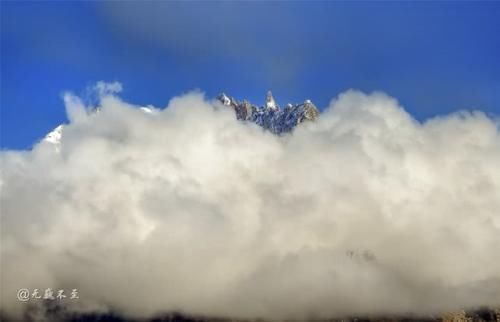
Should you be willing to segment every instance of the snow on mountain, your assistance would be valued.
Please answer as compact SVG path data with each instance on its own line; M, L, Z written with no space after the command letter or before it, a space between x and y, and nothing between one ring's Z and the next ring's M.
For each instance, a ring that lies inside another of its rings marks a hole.
M274 110L279 109L279 108L276 103L271 91L269 91L267 92L266 101L266 108L268 109L272 109Z
M62 132L64 127L63 125L59 125L49 133L47 134L43 140L43 141L48 142L52 144L60 144L60 141L62 136Z
M218 98L222 103L222 104L226 106L230 106L231 104L231 100L225 93L221 93L218 97Z
M152 108L146 107L140 107L140 111L141 110L146 113L150 114L154 114L154 112Z

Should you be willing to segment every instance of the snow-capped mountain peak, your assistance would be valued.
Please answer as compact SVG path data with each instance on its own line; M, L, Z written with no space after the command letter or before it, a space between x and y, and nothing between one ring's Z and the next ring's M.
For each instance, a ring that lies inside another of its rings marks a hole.
M278 109L278 107L274 98L271 91L268 91L266 97L266 105L265 105L267 109L274 109L272 110Z
M221 93L218 97L218 98L222 103L222 104L226 106L230 106L231 104L231 100L225 93Z
M60 125L55 128L49 133L47 134L43 140L43 141L48 142L52 144L60 144L62 133L64 126L62 125Z
M62 137L63 135L64 129L64 125L62 124L55 128L45 136L42 142L46 142L50 144L55 146L57 152L58 150L59 152ZM151 107L140 107L139 109L143 112L147 114L151 114L153 115L157 113L159 111ZM99 113L101 109L97 108L92 112L96 113Z

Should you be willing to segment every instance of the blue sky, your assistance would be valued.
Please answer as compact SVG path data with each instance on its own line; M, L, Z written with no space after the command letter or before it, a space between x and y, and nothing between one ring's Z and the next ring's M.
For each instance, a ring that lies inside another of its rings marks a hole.
M123 98L132 103L164 107L171 97L195 89L202 89L210 98L223 91L237 98L247 98L256 103L262 103L267 89L272 89L279 103L298 102L310 97L321 109L340 92L350 88L366 91L381 90L398 99L413 116L420 120L461 109L479 109L495 115L500 115L500 2L293 2L68 2L9 2L1 1L1 38L0 147L4 149L26 149L66 119L61 93L67 89L81 95L97 81L120 81L124 87Z

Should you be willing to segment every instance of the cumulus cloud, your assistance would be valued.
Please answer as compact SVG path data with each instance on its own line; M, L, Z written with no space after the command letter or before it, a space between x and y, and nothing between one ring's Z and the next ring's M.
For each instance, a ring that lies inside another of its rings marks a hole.
M253 124L236 121L231 110L195 91L172 99L166 108L147 113L115 96L121 85L102 83L96 87L100 95L100 109L92 114L79 98L68 94L64 97L70 123L65 125L59 149L43 140L28 151L2 151L0 184L1 218L1 311L15 315L33 304L18 302L15 294L19 288L79 289L80 300L66 303L74 311L116 311L129 316L149 316L170 310L197 315L246 318L297 319L376 314L425 314L500 303L500 148L499 121L478 112L463 112L434 118L423 123L414 120L394 99L382 93L345 92L333 100L316 122L302 123L293 133L277 137Z

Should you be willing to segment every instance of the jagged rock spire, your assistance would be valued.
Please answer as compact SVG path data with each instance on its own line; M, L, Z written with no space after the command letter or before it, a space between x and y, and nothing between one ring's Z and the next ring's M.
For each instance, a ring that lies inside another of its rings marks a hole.
M266 97L266 108L271 109L278 109L278 107L275 101L271 91L268 91Z
M224 104L222 105L229 106L231 105L231 100L225 93L221 93L217 98Z
M306 99L304 103L304 117L309 120L313 120L312 121L316 120L319 115L319 112L315 105L310 101L312 100Z

